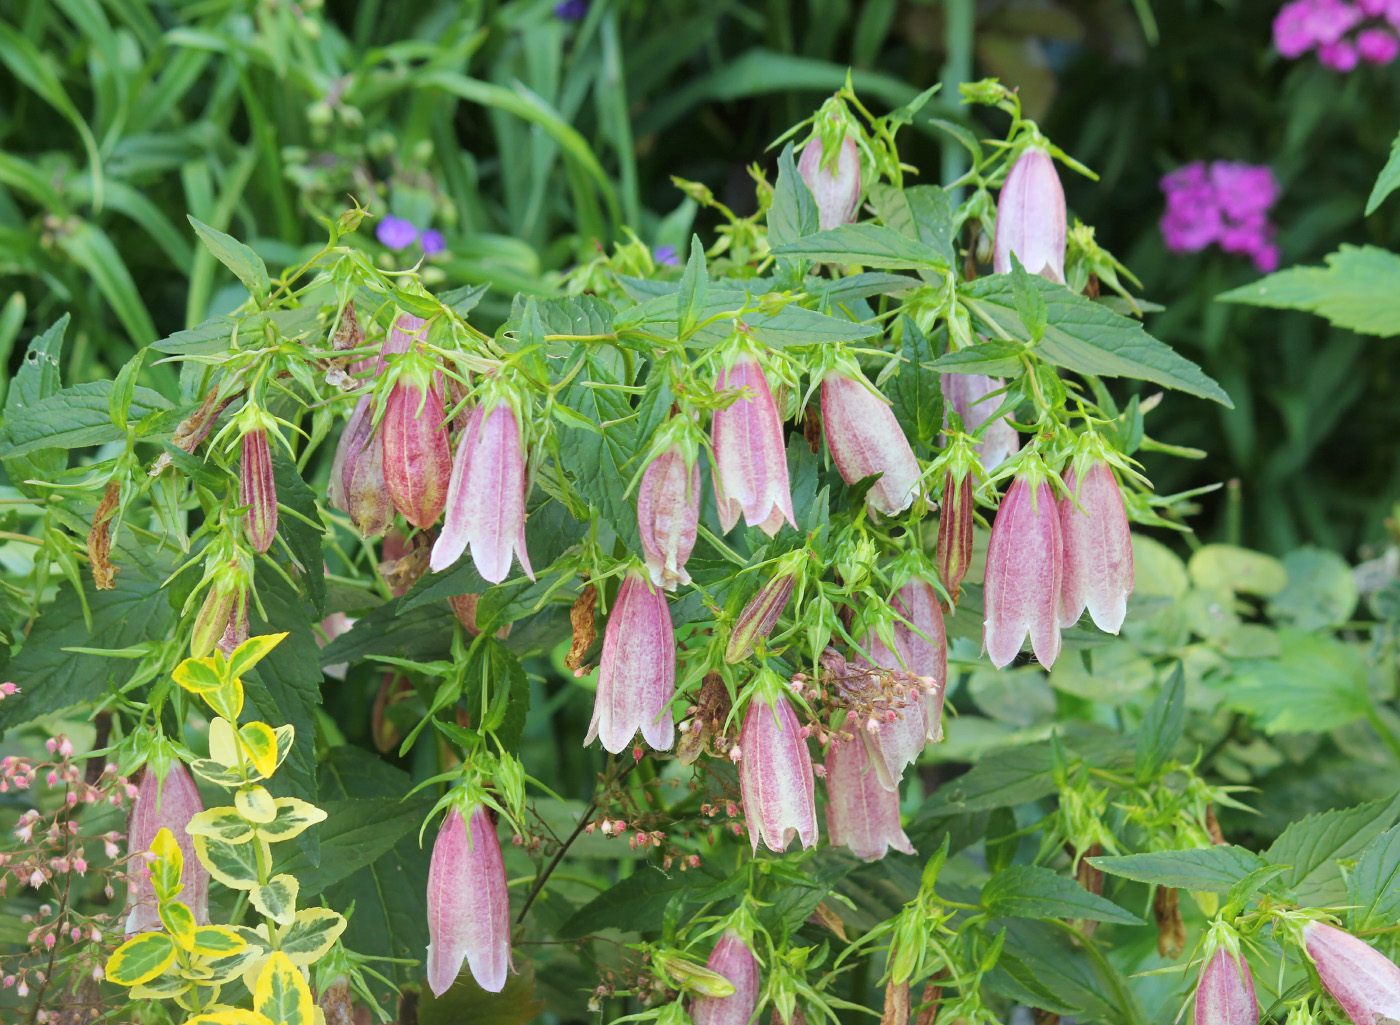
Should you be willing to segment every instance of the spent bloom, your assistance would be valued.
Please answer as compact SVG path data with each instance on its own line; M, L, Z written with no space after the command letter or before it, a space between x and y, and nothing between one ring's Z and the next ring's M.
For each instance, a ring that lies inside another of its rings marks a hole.
M919 464L888 402L879 394L852 363L823 375L820 388L823 431L834 463L848 485L878 473L879 478L866 493L865 502L874 517L897 514L910 507L918 491L920 478Z
M1064 193L1050 153L1042 147L1032 146L1022 152L1008 173L998 198L993 255L995 273L1009 273L1012 269L1011 257L1013 253L1028 272L1061 283L1065 282L1064 264L1067 241L1067 220Z
M125 926L126 934L161 928L154 891L148 870L140 855L148 851L162 828L169 829L175 838L183 856L182 861L180 900L190 908L199 924L207 924L209 874L195 854L193 842L186 829L191 819L204 810L197 788L179 759L170 758L164 777L158 775L155 764L148 764L143 771L128 818L127 832L130 880L128 888L128 915Z
M1216 161L1210 164L1198 161L1184 166L1163 177L1159 183L1166 198L1166 209L1159 223L1168 250L1177 253L1198 251L1213 243L1219 244L1223 251L1250 257L1261 272L1270 272L1278 266L1279 254L1273 239L1275 229L1266 216L1279 197L1280 190L1272 171L1267 166L1231 161Z
M373 401L371 395L364 395L358 401L342 432L331 469L328 498L332 505L349 515L357 530L366 538L382 535L393 520L394 507L385 483L382 432L376 431L373 422Z
M509 901L503 860L495 828L484 806L451 807L441 825L433 850L428 874L427 911L430 940L427 949L427 982L438 997L449 989L466 961L476 982L487 992L501 992L511 967Z
M1294 60L1314 50L1320 63L1336 72L1349 73L1361 62L1379 65L1392 63L1400 52L1400 41L1396 34L1400 29L1400 4L1390 0L1293 0L1281 7L1273 23L1273 41L1281 56Z
M716 391L742 390L742 395L728 406L713 413L711 428L716 467L715 488L721 527L726 533L734 527L742 513L747 526L757 526L771 537L777 533L784 521L795 527L782 424L774 397L758 360L751 352L741 350L721 369L716 382Z
M1063 556L1060 617L1064 626L1076 624L1086 607L1098 629L1117 634L1125 617L1127 599L1133 590L1134 566L1130 532L1119 485L1109 465L1101 459L1076 459L1063 476L1068 495L1060 497L1059 510Z
M1194 1025L1258 1025L1259 1013L1252 975L1245 959L1232 952L1223 944L1218 947L1202 969L1195 994Z
M798 172L812 192L816 202L820 230L827 230L854 221L859 205L862 183L859 151L855 140L849 131L842 133L835 129L836 137L829 144L819 132L803 148L797 166Z
M1364 941L1346 932L1319 922L1309 922L1301 931L1307 953L1314 963L1323 986L1342 1008L1354 1025L1373 1025L1384 1018L1400 1020L1400 968Z
M771 672L765 672L750 685L757 689L747 707L741 731L739 772L745 815L754 854L762 841L771 851L782 853L796 835L804 848L815 846L818 838L813 769L807 742L781 684Z
M1052 666L1060 650L1059 609L1063 575L1063 554L1059 511L1054 491L1039 463L1032 463L1029 471L1018 472L997 510L989 542L984 583L984 644L994 666L1001 669L1015 659L1028 632L1036 658L1047 669Z
M739 931L733 928L726 928L713 949L706 963L706 968L721 975L734 986L734 993L726 997L697 996L691 1004L690 1013L694 1025L748 1025L758 1002L760 990L759 964L749 945Z
M676 679L676 645L674 630L663 590L652 586L644 575L635 569L627 571L610 612L605 632L593 715L585 745L600 737L605 749L615 754L625 750L639 730L648 744L655 750L669 750L675 738L671 705Z

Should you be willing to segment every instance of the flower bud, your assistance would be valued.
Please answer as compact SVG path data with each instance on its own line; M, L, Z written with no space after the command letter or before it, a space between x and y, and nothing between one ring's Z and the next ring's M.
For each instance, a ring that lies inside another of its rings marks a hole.
M826 815L831 844L846 847L862 860L873 861L882 858L890 847L907 854L915 854L914 848L900 826L899 793L882 787L864 744L859 738L832 741L825 760L828 801Z
M981 375L946 373L941 376L941 386L946 410L956 412L962 420L966 431L971 435L1001 406L1002 396L991 397L1005 386L1002 380ZM983 468L989 472L995 469L1020 447L1019 433L1002 416L986 427L975 447Z
M735 526L742 511L747 526L758 526L770 537L776 534L785 519L795 529L782 424L769 385L755 356L743 351L718 375L716 390L743 390L745 394L730 405L714 412L712 419L712 442L716 464L715 490L721 525L725 534Z
M797 165L798 172L812 192L816 202L820 230L826 230L854 221L858 210L862 184L859 152L855 139L847 133L841 141L833 159L825 159L824 145L820 136L815 136L804 146Z
M1117 634L1126 615L1126 603L1134 585L1134 566L1130 532L1119 485L1108 465L1100 460L1092 463L1081 480L1072 465L1063 476L1070 495L1059 499L1059 514L1063 551L1063 573L1059 616L1063 625L1074 625L1087 607L1095 624L1105 632Z
M1028 272L1063 284L1067 231L1065 198L1052 156L1042 147L1032 146L1020 155L1008 174L998 197L993 263L995 273L1008 273L1012 270L1011 257L1013 253Z
M161 928L156 899L148 868L139 856L149 850L161 828L169 829L182 852L181 891L178 898L191 909L198 924L207 924L209 874L195 854L193 842L186 829L191 819L204 810L197 788L181 762L172 758L163 780L149 764L143 770L128 818L127 835L128 870L131 874L127 902L128 914L125 926L126 934Z
M753 851L763 842L770 850L782 853L796 834L804 848L814 846L819 838L815 808L813 768L807 744L790 704L777 688L770 686L750 700L743 723L740 744L742 752L739 771L744 810Z
M955 605L960 594L960 586L971 563L973 551L973 494L975 486L971 473L956 476L950 471L945 476L936 547L936 557L938 572Z
M1259 1011L1251 972L1246 961L1220 945L1201 972L1195 996L1194 1025L1259 1025Z
M984 588L984 644L994 666L1003 668L1016 657L1028 632L1037 661L1048 670L1060 651L1059 600L1063 575L1063 561L1060 519L1053 489L1043 477L1034 482L1024 474L1017 474L997 511L988 548Z
M436 573L454 564L468 546L481 577L494 585L509 576L512 555L517 556L526 575L534 580L525 540L526 465L519 420L509 400L491 404L483 402L474 409L452 463L451 478L447 494L447 515L441 534L433 546L429 567Z
M387 398L381 423L385 485L393 504L410 523L421 529L433 524L444 509L453 463L447 431L440 373L434 370L428 360L414 352L409 332L421 327L423 321L403 313L382 350L387 354L400 353L399 374Z
M759 964L751 949L736 930L729 928L724 931L707 960L706 967L727 979L735 987L732 995L721 997L699 996L691 1002L690 1015L694 1025L747 1025L757 1005L760 988Z
M199 658L209 655L231 631L246 630L247 618L248 589L250 581L249 573L235 560L215 564L210 585L199 611L196 615L190 641L190 657Z
M877 521L878 514L895 515L908 508L918 493L920 478L918 462L889 404L877 394L860 373L852 367L853 373L830 371L821 380L821 406L824 434L834 462L847 485L879 473L879 478L866 493L865 501Z
M247 588L237 588L227 624L223 635L215 647L227 657L238 647L249 639L250 634L248 617L249 599L249 592Z
M757 638L769 636L787 605L793 591L796 580L796 572L780 571L760 588L744 607L740 614L726 647L725 662L732 664L741 662L753 652Z
M333 506L347 513L362 536L367 538L382 535L392 521L394 508L385 482L382 433L374 429L372 396L366 395L359 399L341 434L331 471L328 499Z
M653 750L669 750L675 737L670 701L674 695L676 675L676 643L670 614L663 590L653 587L638 570L628 570L618 591L605 630L593 716L584 745L600 736L605 749L615 754L625 749L639 730Z
M637 498L637 515L645 561L653 583L668 590L675 590L678 584L690 584L690 576L684 568L696 542L701 499L699 467L696 458L688 459L680 444L672 444L653 459L642 475Z
M267 431L260 428L245 432L241 439L240 483L240 504L249 507L244 516L245 532L249 542L256 551L264 554L271 546L276 534L278 516L276 491Z
M509 903L504 865L496 831L483 805L468 808L466 820L456 806L450 808L440 827L429 866L427 893L427 912L430 941L427 948L427 981L435 995L440 996L452 986L465 959L477 984L492 994L502 991L511 965Z
M926 739L931 742L941 742L943 738L942 717L947 680L947 643L943 612L935 591L927 581L913 577L899 589L892 603L894 609L907 619L912 626L897 622L894 627L897 650L907 670L931 684L932 689L924 691Z
M1375 1025L1384 1018L1400 1020L1400 968L1368 944L1346 932L1319 922L1310 922L1301 930L1306 950L1314 963L1323 986L1338 1003L1354 1025Z

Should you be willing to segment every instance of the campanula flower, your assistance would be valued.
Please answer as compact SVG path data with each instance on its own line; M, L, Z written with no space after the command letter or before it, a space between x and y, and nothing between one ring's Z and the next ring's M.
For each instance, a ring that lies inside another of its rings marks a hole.
M916 852L900 824L900 804L898 792L889 790L881 785L864 743L858 738L832 740L825 762L828 802L826 815L831 844L845 847L862 860L871 861L881 859L889 848L911 855Z
M781 854L796 835L804 848L815 846L818 838L813 769L805 735L778 681L768 673L750 685L758 688L746 709L741 733L739 771L746 821L754 854L760 843Z
M826 153L822 136L816 134L803 148L797 166L798 172L812 192L816 201L820 230L827 230L855 220L861 195L862 181L859 151L855 140L848 132L830 154Z
M731 404L714 412L711 426L716 465L715 490L722 530L727 533L734 527L742 513L747 526L757 526L771 537L776 534L784 521L795 527L782 425L770 387L756 357L742 350L720 371L716 384L717 391L742 390L744 394Z
M509 900L503 860L496 831L483 804L463 808L451 807L440 827L429 866L427 894L427 914L430 939L427 949L427 982L435 995L440 996L452 986L465 960L478 986L495 994L502 990L511 967Z
M161 828L170 829L182 853L181 890L177 898L191 909L198 924L207 925L209 874L195 854L193 840L186 830L190 819L205 810L197 788L181 761L171 757L163 777L159 776L153 763L148 763L142 772L127 822L127 844L129 881L125 930L127 934L162 928L149 870L139 856L149 850Z
M1028 632L1036 658L1048 669L1052 666L1060 650L1059 608L1063 577L1063 554L1059 512L1054 491L1043 471L1016 474L995 516L988 549L984 585L984 644L994 666L1001 669L1015 659Z
M1060 618L1065 627L1076 623L1087 606L1094 623L1105 632L1117 634L1126 615L1126 603L1134 584L1134 566L1130 532L1120 489L1111 468L1101 460L1093 460L1084 470L1077 462L1065 471L1064 482L1069 494L1058 499L1063 555ZM1082 481L1075 470L1083 469Z
M1067 240L1066 206L1062 187L1050 153L1042 147L1032 146L1022 152L1007 175L998 198L993 256L995 273L1009 273L1012 269L1011 257L1013 253L1028 272L1061 283L1065 281L1064 265Z
M834 462L847 485L878 473L879 477L866 493L865 502L876 520L881 515L895 515L910 507L919 490L920 469L911 447L888 402L878 394L853 364L843 369L833 369L823 376L820 388L823 432Z
M1201 972L1195 995L1194 1025L1259 1025L1259 1011L1251 972L1246 961L1222 945L1217 948Z
M638 731L654 750L669 750L674 740L674 724L670 704L675 691L676 671L676 640L664 591L652 585L643 574L634 569L627 571L611 609L605 630L593 716L584 745L600 737L606 750L617 754L626 748Z
M708 969L721 975L734 986L734 993L725 997L698 996L691 1002L690 1013L694 1025L748 1025L758 1002L760 991L759 965L749 945L738 931L727 927L713 949L706 963Z
M668 590L675 590L678 584L690 584L690 576L684 567L696 543L701 499L699 466L696 450L675 441L653 458L642 475L637 494L637 512L640 537L646 564L653 583Z
M1354 1025L1372 1025L1384 1018L1400 1020L1400 968L1364 941L1346 932L1320 922L1310 922L1301 929L1306 951L1314 963L1323 986L1342 1008Z

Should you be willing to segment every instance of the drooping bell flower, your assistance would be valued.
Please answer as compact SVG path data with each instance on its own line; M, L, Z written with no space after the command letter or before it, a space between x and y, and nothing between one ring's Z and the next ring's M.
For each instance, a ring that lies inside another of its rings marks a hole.
M951 468L945 475L936 546L936 560L938 573L955 605L960 595L960 586L970 566L973 552L973 494L976 485L970 472L958 473Z
M625 749L638 731L654 750L669 750L674 740L674 726L670 703L675 691L676 667L676 640L664 592L633 568L626 573L608 617L601 656L594 710L585 745L600 737L605 749L615 754Z
M637 516L644 557L652 582L658 586L674 591L679 584L689 584L691 579L685 567L696 542L701 500L699 466L694 447L677 440L666 447L650 461L642 475L637 496Z
M393 366L397 374L386 400L380 426L382 437L384 478L387 491L395 507L413 526L423 529L433 524L445 507L453 463L445 421L443 390L439 373L428 359L413 349L408 332L422 325L422 321L402 314L383 351L391 355L407 344L408 348Z
M509 898L503 861L497 834L484 805L450 808L439 829L429 867L427 891L427 914L430 940L427 948L426 979L435 995L440 996L453 985L465 960L477 984L487 992L500 993L511 968Z
M528 577L535 579L525 544L526 460L519 419L512 403L504 398L496 402L484 401L473 410L467 428L458 444L447 497L447 515L442 531L433 548L429 567L436 572L453 564L468 546L481 578L495 584L508 577L513 553Z
M1246 961L1222 945L1217 948L1201 972L1195 995L1194 1025L1259 1025L1259 1011L1251 972Z
M790 599L797 581L800 565L807 557L804 551L797 551L784 556L777 565L772 576L745 605L738 617L726 647L725 661L730 664L741 662L752 653L758 638L767 638L773 630Z
M1368 944L1346 932L1319 922L1310 922L1301 930L1305 948L1315 965L1323 986L1338 1003L1354 1025L1377 1025L1382 1017L1400 1021L1400 968Z
M889 847L910 855L916 852L901 827L898 792L885 789L880 783L865 746L859 738L833 740L825 760L828 801L826 816L832 845L846 847L862 860L873 861L882 858Z
M917 460L889 404L876 393L857 368L851 365L825 373L821 383L821 408L824 434L834 462L847 485L879 473L879 478L866 493L865 501L873 516L898 514L910 506L919 491L920 469Z
M358 400L341 434L331 471L328 498L332 505L348 514L357 530L366 538L383 535L392 520L395 510L385 482L383 455L383 434L374 427L372 397L366 394Z
M1001 379L974 374L945 373L941 377L941 387L945 402L945 411L956 412L962 419L965 431L975 433L1001 406L1003 395L993 395L1005 386ZM983 468L990 473L1021 447L1019 434L1002 415L986 427L975 447Z
M698 996L691 1002L690 1015L694 1025L747 1025L752 1017L760 995L760 977L757 959L739 931L733 928L726 928L707 959L706 967L727 979L734 987L734 993L725 997Z
M942 717L947 681L947 642L943 611L932 585L918 577L911 577L898 590L892 602L893 609L907 619L912 626L896 621L894 628L897 650L907 670L926 681L924 692L926 738L930 743L943 741Z
M162 928L150 872L141 855L149 850L161 828L170 829L182 853L181 890L177 898L190 908L198 925L208 924L209 874L195 854L193 841L186 829L191 819L204 810L198 789L178 758L167 756L150 761L142 771L127 822L127 844L129 880L125 929L126 934ZM159 775L157 768L164 768L165 776Z
M816 202L820 230L827 230L855 220L861 195L862 181L859 151L855 139L847 132L828 157L822 136L816 134L803 148L797 166L798 172L812 192Z
M814 773L805 733L782 690L781 682L768 671L754 680L755 693L746 710L741 732L739 772L746 822L754 854L761 842L774 852L782 853L796 835L804 848L815 846L818 836L814 791Z
M1059 600L1063 575L1063 556L1059 514L1055 493L1039 463L1016 475L997 512L988 548L984 586L984 644L995 668L1005 667L1016 657L1028 632L1037 661L1048 670L1060 651Z
M872 762L880 787L895 792L905 770L917 761L930 737L931 730L922 682L917 679L902 652L895 652L872 630L865 635L862 644L870 659L858 656L850 660L849 665L855 672L852 695L869 709L869 718L861 730L861 735Z
M714 412L712 419L712 442L716 464L715 492L722 530L727 533L736 525L742 511L747 526L758 526L770 537L776 534L784 521L795 527L781 419L769 385L755 356L742 350L720 372L715 386L718 391L743 389L744 394L730 405Z
M277 497L267 430L260 427L244 432L241 441L239 492L240 504L248 507L244 517L245 532L251 546L261 554L269 550L276 535L278 514Z
M1126 604L1134 585L1134 566L1130 532L1120 488L1110 467L1102 459L1089 462L1086 470L1077 458L1063 476L1069 495L1059 498L1059 514L1064 556L1060 613L1061 623L1067 626L1076 623L1087 608L1095 624L1105 632L1117 634L1126 615Z
M995 273L1010 273L1012 252L1028 272L1063 284L1067 231L1066 205L1063 190L1050 153L1038 145L1024 150L1007 175L998 199L993 264Z

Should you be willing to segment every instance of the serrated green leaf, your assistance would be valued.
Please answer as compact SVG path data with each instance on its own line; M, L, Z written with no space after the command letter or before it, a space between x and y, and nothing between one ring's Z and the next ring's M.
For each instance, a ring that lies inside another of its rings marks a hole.
M1338 326L1366 334L1389 337L1400 333L1400 255L1374 246L1342 245L1338 251L1325 256L1325 267L1291 267L1218 296L1219 301L1273 308L1304 310L1321 316Z
M1306 633L1289 629L1278 631L1281 653L1277 659L1258 660L1220 685L1227 706L1254 716L1267 733L1313 733L1339 728L1366 716L1371 707L1366 685L1366 668L1360 651L1329 635Z
M1393 824L1400 813L1400 792L1391 797L1344 809L1333 809L1311 815L1291 823L1263 855L1271 864L1292 866L1282 879L1305 904L1326 904L1341 900L1345 888L1336 861L1355 857Z
M767 213L768 239L770 246L779 246L815 233L819 230L819 218L815 199L806 183L797 172L794 157L793 145L789 142L780 153L778 161L778 175L771 204Z
M893 409L916 452L926 456L934 449L942 431L943 399L939 375L927 366L936 356L932 343L917 327L912 319L906 316L901 319L902 341L901 362L896 373L884 382L884 389L891 401Z
M76 385L39 400L8 417L0 441L0 458L8 459L48 448L84 448L119 440L126 436L126 427L117 428L112 421L113 381L94 381ZM152 413L167 413L167 423L158 426L172 431L184 414L175 410L164 397L148 388L133 385L127 408L128 420L133 423Z
M1160 886L1227 894L1242 878L1266 865L1259 855L1237 846L1216 845L1211 847L1172 851L1152 852L1131 855L1093 857L1088 859L1093 865L1106 873Z
M1363 932L1393 926L1400 917L1400 826L1396 826L1379 836L1364 849L1347 878L1347 903L1355 907L1350 913L1355 932Z
M1087 890L1074 880L1038 866L1012 865L992 877L984 886L981 895L981 904L993 916L1039 919L1080 919L1127 924L1141 924L1141 919L1110 901Z
M949 264L945 256L933 247L885 226L868 223L842 225L773 247L773 255L809 259L822 262L890 269L931 269L946 270Z
M1167 762L1181 739L1185 725L1186 691L1183 665L1179 662L1168 677L1138 729L1136 779L1144 783L1152 779Z
M265 301L271 290L271 284L265 262L245 244L187 214L192 226L210 252L241 281L260 306Z

